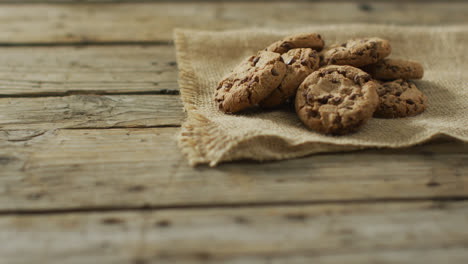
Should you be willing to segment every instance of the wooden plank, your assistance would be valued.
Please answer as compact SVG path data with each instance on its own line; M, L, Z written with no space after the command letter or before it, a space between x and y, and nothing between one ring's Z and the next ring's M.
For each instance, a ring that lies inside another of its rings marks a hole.
M13 98L0 98L0 129L45 129L68 128L98 128L123 127L179 126L185 117L181 100L179 96L169 95L71 95L73 96L53 97Z
M182 206L288 203L343 202L352 200L425 199L468 198L468 144L456 142L439 142L402 150L371 150L348 153L316 155L300 159L268 163L238 162L213 168L203 166L195 168L189 167L176 145L176 137L180 128L162 128L132 129L89 129L45 131L0 131L0 211L54 210L80 208L128 208Z
M444 1L427 3L383 2L368 4L363 8L361 3L344 2L338 4L334 2L277 2L267 3L241 1L243 2L184 2L172 3L166 2L133 4L127 3L115 4L111 3L93 4L80 3L72 4L30 4L26 5L2 4L0 13L3 23L0 23L0 43L6 44L45 43L90 43L113 42L121 43L138 42L167 42L172 40L172 32L175 27L182 27L205 29L228 29L261 26L287 28L292 24L299 25L345 23L387 23L405 25L411 24L426 25L458 24L467 22L468 3L460 2L448 4Z
M158 46L89 46L67 47L0 47L0 56L2 60L0 67L0 95L30 95L88 93L114 94L119 93L137 93L146 92L161 93L178 89L177 80L177 67L175 59L175 51L173 46L162 45Z
M305 206L287 207L232 208L205 210L171 210L139 212L123 212L45 215L0 216L0 240L5 242L0 249L1 258L8 263L117 263L298 263L408 263L408 258L413 263L466 263L468 259L468 231L466 227L468 212L468 202L444 203L419 202L406 204L398 203Z

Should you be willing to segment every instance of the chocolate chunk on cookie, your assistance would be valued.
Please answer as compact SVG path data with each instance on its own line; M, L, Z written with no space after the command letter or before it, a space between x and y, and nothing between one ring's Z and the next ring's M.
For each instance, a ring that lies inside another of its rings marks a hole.
M318 54L315 50L308 48L302 48L298 49L293 49L281 55L281 56L287 67L286 74L280 85L268 96L260 102L261 107L270 108L279 106L295 95L298 87L307 76L318 68L319 64L319 58Z
M376 63L364 66L362 69L370 74L375 78L384 80L407 79L422 79L424 71L422 66L420 63L412 61L408 61L397 59L391 59L387 58Z
M320 34L314 33L302 33L293 35L287 37L282 40L276 42L267 47L265 50L282 54L292 49L299 48L311 48L318 51L322 50L323 46L324 46L324 42Z
M216 89L214 99L220 110L226 113L234 113L256 105L273 91L280 84L284 77L286 72L286 66L282 60L280 54L267 51L261 51L256 55L248 58L242 62L229 74L220 82Z
M406 80L399 79L394 81L381 83L377 88L377 92L379 96L379 105L374 115L375 117L386 118L397 118L417 115L425 110L426 106L426 98L422 92L418 89L414 83Z
M377 106L379 101L376 89L377 84L372 80L370 75L359 69L351 66L340 66L332 65L319 69L307 77L297 90L296 99L296 111L299 117L304 124L311 129L326 134L345 134L357 131L362 126L371 118Z
M388 41L377 37L373 37L371 38L362 38L349 40L339 45L334 45L322 52L323 62L324 65L348 65L356 67L360 67L366 65L375 63L391 54L391 47Z

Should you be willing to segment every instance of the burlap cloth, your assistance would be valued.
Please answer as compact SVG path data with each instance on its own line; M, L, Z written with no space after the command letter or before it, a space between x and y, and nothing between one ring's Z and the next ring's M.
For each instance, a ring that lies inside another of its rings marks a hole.
M179 81L183 103L188 115L187 120L183 123L179 139L179 145L191 165L209 163L212 167L221 162L243 159L263 160L278 160L304 156L315 153L345 151L373 147L399 148L413 145L426 141L439 135L445 135L468 142L468 26L432 27L410 27L375 25L329 25L296 28L287 31L270 29L253 29L218 32L186 30L175 30L175 42L180 73ZM242 60L275 41L289 34L300 32L319 32L328 44L344 41L352 37L378 36L390 40L393 49L391 57L415 60L421 63L425 70L424 79L415 82L427 97L428 106L425 112L415 117L396 119L371 119L358 133L342 136L329 136L316 133L305 128L293 112L285 110L265 111L255 110L247 114L237 115L227 115L219 111L213 100L213 94L219 80Z

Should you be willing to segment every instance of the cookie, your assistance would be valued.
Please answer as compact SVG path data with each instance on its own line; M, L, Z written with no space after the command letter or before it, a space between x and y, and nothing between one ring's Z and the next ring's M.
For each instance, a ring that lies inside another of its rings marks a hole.
M297 114L303 123L312 130L327 134L335 134L340 135L355 132L371 118L377 106L379 101L376 89L377 84L372 80L370 75L359 69L351 66L342 66L332 65L319 69L307 77L297 90L295 105Z
M412 116L416 115L424 111L426 107L426 98L422 92L418 89L414 83L406 80L399 79L394 81L386 82L381 83L377 88L377 92L379 96L379 105L374 115L375 117L386 118L394 118Z
M370 74L375 78L384 80L407 79L422 79L424 71L422 65L416 62L396 59L391 59L387 58L374 64L364 66L362 69Z
M334 45L322 52L323 62L324 65L348 65L356 67L360 67L366 65L375 63L391 54L391 47L388 41L377 37L373 37L371 38L366 38L352 39L339 45Z
M282 54L292 49L299 48L311 48L318 51L323 50L324 42L320 34L314 33L300 33L302 34L297 34L289 36L268 46L266 49L268 51L274 52Z
M254 56L248 58L242 62L229 74L220 82L216 89L214 99L220 110L226 113L234 113L256 105L273 91L280 84L284 77L286 72L286 66L282 60L280 54L267 51L260 51Z
M285 76L281 83L270 95L260 102L260 106L267 108L271 108L279 106L295 95L298 87L307 76L318 68L319 64L319 58L318 54L315 50L308 48L302 48L298 49L292 49L282 55L281 56L287 67Z

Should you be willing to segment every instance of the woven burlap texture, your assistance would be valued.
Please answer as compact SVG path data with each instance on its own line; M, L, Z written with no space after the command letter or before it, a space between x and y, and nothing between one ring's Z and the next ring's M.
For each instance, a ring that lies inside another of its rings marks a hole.
M214 166L221 162L243 159L250 159L259 161L288 159L316 153L344 151L373 147L397 148L410 146L426 141L439 135L446 135L464 141L468 141L468 32L467 26L429 27L411 27L376 25L323 25L297 28L291 27L291 30L259 29L236 30L219 32L176 29L174 34L179 68L179 82L182 100L187 113L187 120L183 123L179 139L179 145L191 165L206 163ZM377 36L390 40L393 50L390 57L414 60L420 62L426 70L423 79L415 82L427 97L428 106L425 112L415 117L395 119L371 119L358 133L342 136L334 136L322 135L307 129L300 121L294 112L286 110L263 111L257 110L242 114L228 115L219 111L213 100L214 91L221 78L245 58L264 48L269 44L287 35L300 32L316 32L321 34L327 44L339 43L351 38L371 36Z

